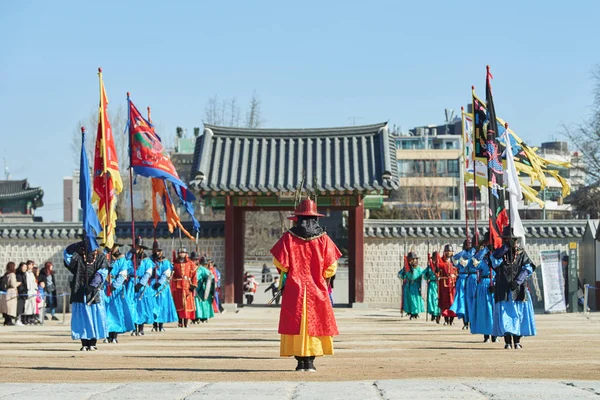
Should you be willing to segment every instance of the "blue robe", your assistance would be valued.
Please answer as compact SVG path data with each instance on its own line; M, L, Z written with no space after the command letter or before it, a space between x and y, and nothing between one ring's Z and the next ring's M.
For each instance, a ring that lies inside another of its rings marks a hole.
M110 296L106 295L106 306L108 330L110 332L123 333L134 329L132 305L127 294L127 280L129 264L125 257L120 257L113 262L112 268L110 273L111 279L111 291Z
M498 336L503 336L506 334L510 334L518 336L536 336L536 329L535 316L530 293L526 283L523 282L525 295L524 300L514 300L511 295L507 300L497 301L494 303L493 316L493 335ZM533 272L534 266L530 263L526 263L520 267L520 271L528 276ZM492 254L490 258L493 265L497 268L502 264L503 260L494 258Z
M473 257L471 257L468 262L465 271L467 275L465 286L465 304L466 308L467 322L472 323L474 318L476 305L476 301L478 280L477 276L478 272L477 268L473 265Z
M168 259L164 259L158 262L153 279L150 281L153 288L158 283L158 289L154 289L154 296L153 296L155 304L154 311L154 322L159 323L169 323L178 321L178 317L173 298L170 285L170 277L173 271L173 265Z
M451 311L454 311L457 317L463 319L463 323L468 323L469 319L466 301L466 283L468 276L468 271L467 267L470 260L475 253L475 249L471 248L470 250L463 250L453 256L452 258L458 270L458 275L456 283L456 290L453 304L450 308Z
M77 340L102 339L108 336L106 317L106 313L103 301L88 305L87 301L92 300L85 297L83 302L73 302L71 305L71 336L73 340ZM103 282L108 274L108 269L102 268L95 272L100 275ZM64 256L65 265L70 264L73 254L69 254L65 249Z
M154 322L154 307L155 303L154 298L155 293L150 284L150 280L154 266L152 260L146 256L141 262L137 269L135 284L141 284L141 287L138 292L133 293L133 300L136 312L134 318L134 322L139 325L146 324L150 324Z
M494 293L489 291L490 286L495 274L492 270L492 281L490 278L490 268L487 262L486 254L490 251L487 247L479 251L473 258L473 263L474 267L479 273L479 279L476 290L476 298L474 312L471 318L470 331L473 334L493 335L493 321ZM475 265L478 261L479 263Z

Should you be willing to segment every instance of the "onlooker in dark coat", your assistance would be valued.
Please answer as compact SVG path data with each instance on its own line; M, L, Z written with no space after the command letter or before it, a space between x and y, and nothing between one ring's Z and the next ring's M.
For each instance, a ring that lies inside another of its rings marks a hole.
M57 291L54 273L54 268L52 262L47 261L44 266L39 275L38 284L43 287L46 295L46 313L50 313L52 320L57 320L59 319L55 316L55 312L57 307ZM48 319L47 315L45 315L45 319Z

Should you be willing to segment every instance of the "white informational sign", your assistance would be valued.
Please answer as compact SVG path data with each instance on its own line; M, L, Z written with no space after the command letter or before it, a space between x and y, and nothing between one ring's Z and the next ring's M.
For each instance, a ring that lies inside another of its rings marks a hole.
M544 307L546 313L551 313L566 312L566 305L564 295L564 277L562 271L561 259L559 250L553 250L549 251L541 251L540 255L544 297Z

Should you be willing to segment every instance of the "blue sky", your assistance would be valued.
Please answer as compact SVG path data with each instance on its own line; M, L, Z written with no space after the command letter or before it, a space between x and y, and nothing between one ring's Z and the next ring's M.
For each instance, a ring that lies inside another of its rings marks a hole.
M600 10L599 1L554 2L540 1L464 2L432 1L310 1L296 2L266 1L183 1L105 2L57 1L0 2L0 154L7 160L13 179L28 178L32 186L43 186L45 207L36 211L47 221L62 221L62 177L70 175L76 166L71 151L72 137L80 119L87 119L98 103L97 67L103 67L110 112L124 105L127 90L140 110L151 105L155 124L170 135L178 125L189 129L201 125L207 99L216 95L246 103L255 90L261 100L265 127L316 127L350 125L389 121L405 130L416 125L443 123L445 107L458 110L469 102L471 84L484 96L485 64L490 64L495 78L493 85L496 110L526 142L534 144L560 137L561 126L579 123L588 115L592 99L591 69L600 63L600 27L597 20Z

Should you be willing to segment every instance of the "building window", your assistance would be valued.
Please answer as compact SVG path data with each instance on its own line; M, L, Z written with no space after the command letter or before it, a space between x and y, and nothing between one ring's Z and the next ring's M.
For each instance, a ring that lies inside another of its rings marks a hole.
M448 174L452 176L458 177L459 175L459 164L458 160L448 160Z
M481 192L479 187L468 186L467 185L466 190L467 201L474 201L474 195L473 197L474 190L475 188L476 197L477 201L481 201Z

